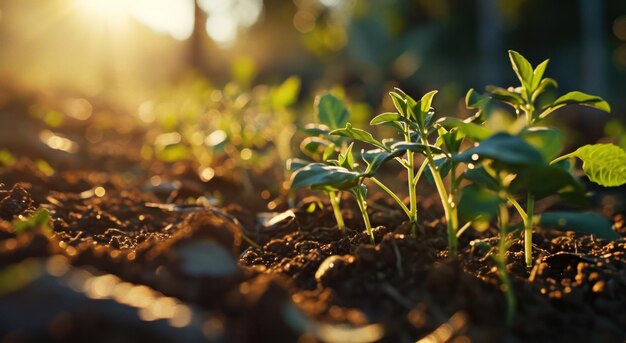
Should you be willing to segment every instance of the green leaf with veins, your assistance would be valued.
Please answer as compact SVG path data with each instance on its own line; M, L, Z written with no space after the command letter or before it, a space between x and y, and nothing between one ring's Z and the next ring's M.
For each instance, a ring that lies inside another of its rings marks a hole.
M375 117L370 121L370 125L377 125L386 123L391 122L399 121L402 118L399 113L391 112L387 112L378 115Z
M316 116L321 123L327 126L331 129L342 128L348 121L349 113L342 100L329 93L317 97L315 102Z
M545 118L547 115L560 108L570 104L576 104L595 108L608 113L611 111L610 106L605 100L598 96L591 95L581 92L577 91L573 91L566 94L562 96L557 99L551 104L547 106L539 116L539 118Z
M316 189L328 191L349 190L359 184L361 176L358 172L351 171L345 168L337 166L332 166L321 163L312 163L294 172L291 177L291 189L307 186Z
M620 186L626 183L626 152L621 148L613 144L596 144L592 145L586 145L573 152L560 157L551 163L570 157L577 157L583 161L583 170L590 180L600 185L609 187L616 186Z
M346 128L336 129L330 132L330 135L335 135L352 138L360 141L368 143L383 149L386 149L385 145L380 142L373 137L370 133L366 131L361 129L353 128L351 124L347 123L345 127Z

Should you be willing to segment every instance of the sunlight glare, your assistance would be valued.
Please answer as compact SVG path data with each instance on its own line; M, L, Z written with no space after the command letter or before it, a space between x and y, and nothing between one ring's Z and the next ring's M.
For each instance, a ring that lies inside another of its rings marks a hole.
M177 40L181 41L190 37L193 31L194 25L194 0L137 0L132 2L131 13L136 20L147 26L156 32L168 34Z
M125 0L74 0L77 8L82 14L91 19L99 18L109 22L119 22L127 18L129 13L129 3Z
M219 45L223 48L232 47L237 39L239 28L249 28L259 20L263 9L263 0L198 0L198 6L207 13L206 30L208 35Z

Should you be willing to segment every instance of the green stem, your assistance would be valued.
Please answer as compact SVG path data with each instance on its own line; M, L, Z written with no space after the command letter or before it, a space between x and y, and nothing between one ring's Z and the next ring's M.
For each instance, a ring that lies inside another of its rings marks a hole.
M527 205L527 219L525 222L524 235L525 257L525 261L528 269L532 267L532 235L533 223L534 201L534 195L528 192Z
M446 219L448 240L449 257L457 255L457 250L458 240L456 234L458 226L458 214L456 206L453 199L450 198L440 174L434 161L432 152L426 139L422 136L422 142L426 147L427 152L426 157L428 161L429 168L433 177L444 211Z
M411 236L416 236L417 228L417 203L416 188L414 180L415 176L414 165L414 153L411 151L407 151L407 165L408 185L409 191L410 207L409 220L411 224ZM408 124L405 133L405 141L409 143L411 142L410 133L409 129Z
M506 197L507 201L511 203L517 211L519 214L525 226L528 225L528 216L520 204L512 197L508 195Z
M411 217L411 212L397 195L381 182L374 177L370 177L371 182L372 181L382 189L395 200L402 209L409 219L410 221Z
M357 189L354 193L354 194L357 200L357 204L362 214L362 215L368 236L369 235L371 243L375 245L375 241L373 233L368 214L367 213L367 204L365 199L361 191Z
M512 323L516 305L516 301L510 278L506 268L506 263L507 239L509 215L507 206L504 203L499 205L500 233L500 237L496 261L498 269L498 275L502 283L502 287L505 295L507 306L506 322L509 327Z
M330 191L328 192L329 196L331 205L333 209L334 215L335 216L338 228L342 233L345 233L345 225L340 207L340 199L339 195L335 192L334 191Z

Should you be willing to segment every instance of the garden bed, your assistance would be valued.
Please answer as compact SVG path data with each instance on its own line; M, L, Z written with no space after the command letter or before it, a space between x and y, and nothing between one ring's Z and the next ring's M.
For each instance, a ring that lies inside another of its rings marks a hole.
M626 295L626 231L623 215L616 215L614 229L623 237L612 243L589 236L538 229L533 236L536 265L530 272L524 265L523 245L516 241L507 254L518 307L510 329L504 323L505 302L493 263L471 245L477 240L489 240L495 232L474 233L461 239L458 258L447 258L446 231L437 199L421 198L423 221L413 238L402 224L402 213L383 196L377 196L369 209L377 245L370 245L355 203L345 197L346 234L337 231L330 206L315 206L321 198L304 196L296 208L269 224L257 220L259 208L242 202L217 208L205 204L183 205L185 197L199 197L225 187L214 180L206 183L189 173L163 173L131 160L108 167L95 161L106 159L93 152L70 169L59 163L50 162L55 176L46 176L27 157L0 169L0 262L3 272L2 320L0 330L5 338L20 341L87 339L108 339L128 337L166 341L176 336L213 341L294 341L304 335L313 340L378 340L387 342L414 341L427 336L443 340L455 337L461 341L543 340L550 341L620 341L624 339ZM190 309L193 321L165 315L156 320L145 313L150 303L128 305L115 293L117 283L147 285L147 289ZM52 232L34 230L16 234L10 223L20 215L27 216L40 207L48 208L53 221ZM75 273L96 280L113 274L106 289L94 291L84 279L81 287L68 286ZM10 143L17 150L37 138L24 133ZM251 248L241 236L242 230L262 246L262 250ZM190 185L185 193L169 188L171 183ZM183 162L169 170L188 170ZM26 265L32 273L19 272ZM111 144L124 137L113 136ZM288 210L284 203L277 209ZM50 157L58 153L49 149Z

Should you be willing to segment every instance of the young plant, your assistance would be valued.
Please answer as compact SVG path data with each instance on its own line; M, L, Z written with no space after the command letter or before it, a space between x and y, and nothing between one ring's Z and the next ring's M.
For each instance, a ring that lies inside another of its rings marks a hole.
M418 208L416 192L417 183L427 167L435 184L443 206L447 225L449 252L450 257L457 254L457 239L458 217L454 198L449 194L443 181L445 175L452 167L450 158L452 154L430 143L429 138L433 133L440 132L443 143L450 144L450 148L457 149L458 138L454 132L440 131L440 127L433 122L434 112L431 107L434 96L438 91L431 91L417 101L400 90L389 92L397 112L382 113L371 120L370 125L386 125L392 127L403 139L399 141L388 139L379 142L369 132L354 128L348 123L345 128L332 131L331 134L349 137L376 146L379 152L387 154L382 158L377 159L382 163L395 158L407 171L409 202L409 208L387 187L371 174L369 178L391 196L392 196L408 216L411 227L411 233L415 234L418 217ZM425 156L425 160L416 172L415 152ZM456 182L452 177L452 183Z
M491 132L488 139L476 136L476 128L474 123L464 123L459 129L467 133L471 130L476 142L480 142L479 146L468 150L456 160L474 164L485 158L492 159L490 163L480 169L485 175L497 180L509 180L496 191L506 195L507 201L513 205L522 219L524 226L525 261L528 267L532 267L532 227L537 224L554 224L550 216L541 215L543 222L534 217L535 200L552 195L559 195L566 200L580 204L585 204L584 188L567 170L565 165L556 163L568 157L578 156L582 159L598 161L591 152L605 156L602 166L592 162L585 163L595 172L584 171L589 175L599 175L590 177L591 180L607 186L619 184L620 178L624 182L624 165L623 150L611 145L595 145L565 156L557 158L563 146L561 133L554 128L535 125L554 111L569 104L578 104L592 107L609 112L611 107L601 98L580 92L570 92L543 106L538 106L538 98L550 87L557 87L557 82L543 76L549 60L543 62L533 69L531 65L525 58L515 51L508 51L513 69L521 83L519 87L506 89L493 86L487 86L488 95L481 95L470 89L467 98L468 108L479 109L479 116L484 116L490 101L495 100L510 105L525 125L514 125L509 129L515 136ZM613 237L607 229L606 220L598 216L597 221L604 237ZM572 227L577 225L571 223L573 218L588 219L588 215L561 214L570 219L568 223ZM525 210L518 202L519 197L527 200ZM601 174L612 181L601 179ZM452 121L444 124L454 125ZM475 180L480 184L483 179Z
M331 192L348 191L354 196L363 218L367 233L370 238L371 243L374 245L375 241L367 210L367 204L366 200L367 188L362 182L367 175L367 171L361 171L354 162L351 144L344 153L340 153L337 160L331 160L326 163L311 163L304 167L297 170L292 174L291 181L291 188L295 188L308 186L313 189Z
M312 123L305 126L305 130L310 136L304 139L300 145L301 151L318 163L323 163L330 162L332 157L337 153L341 151L345 144L345 138L328 135L330 131L339 127L343 127L348 121L349 117L349 112L341 100L330 93L327 93L316 98L315 105L315 116L319 123L315 124ZM339 230L344 232L345 226L340 206L341 195L339 190L324 189L328 196L337 224ZM287 162L287 169L293 172L308 166L311 162L299 159L289 159Z

